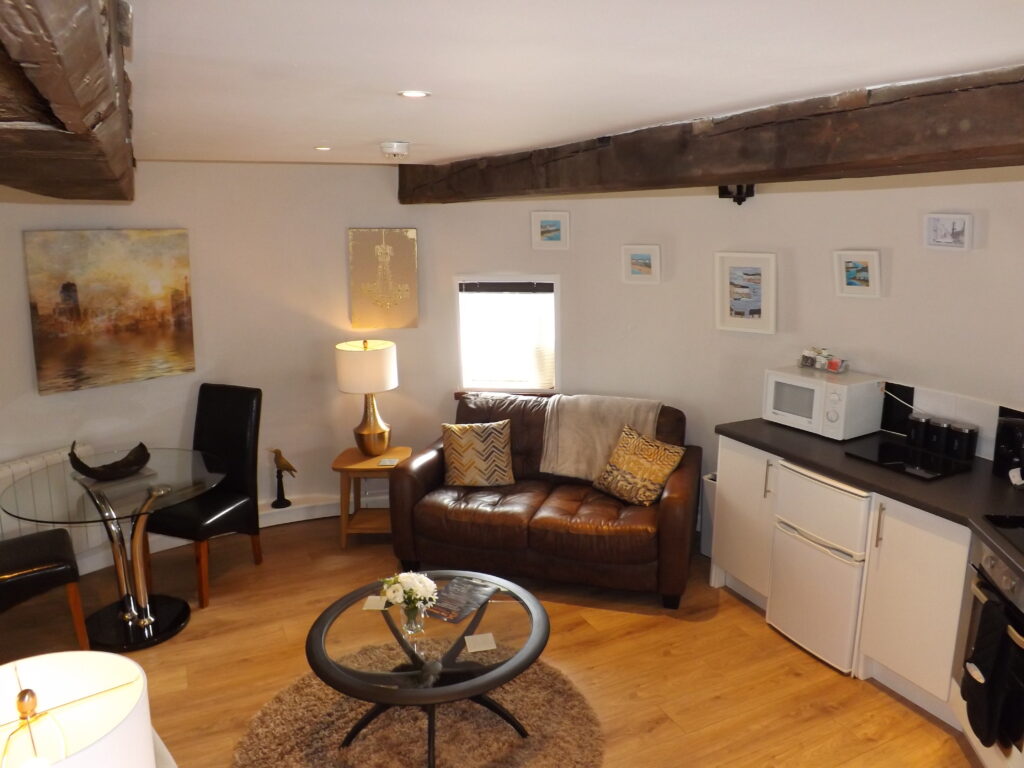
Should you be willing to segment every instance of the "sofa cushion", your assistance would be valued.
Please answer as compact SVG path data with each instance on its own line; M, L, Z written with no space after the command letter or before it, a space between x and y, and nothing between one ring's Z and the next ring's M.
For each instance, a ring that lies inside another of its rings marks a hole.
M656 561L658 556L657 511L655 507L628 505L585 484L565 484L555 487L529 523L529 545L532 550L565 559L596 563L634 564Z
M445 457L445 484L452 486L500 486L514 483L510 447L510 421L506 420L488 423L442 424L442 438Z
M547 397L513 395L494 393L472 393L462 397L457 405L456 422L461 424L473 422L487 422L509 419L511 424L511 448L513 472L517 480L530 479L548 479L541 477L540 468L547 404Z
M528 545L528 524L550 492L551 484L544 481L521 481L511 485L485 488L443 486L428 493L414 507L414 523L417 535L456 546L492 549L525 549Z
M595 488L607 492L628 503L642 505L651 505L657 501L668 478L682 458L685 449L649 438L639 433L630 426L626 424L604 470L594 483Z

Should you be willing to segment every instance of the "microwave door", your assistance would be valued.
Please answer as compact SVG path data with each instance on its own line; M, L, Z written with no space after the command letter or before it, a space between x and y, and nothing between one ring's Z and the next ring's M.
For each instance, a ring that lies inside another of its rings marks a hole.
M819 382L790 381L782 377L772 377L766 395L766 403L767 417L781 423L800 428L815 431L820 430L824 388Z

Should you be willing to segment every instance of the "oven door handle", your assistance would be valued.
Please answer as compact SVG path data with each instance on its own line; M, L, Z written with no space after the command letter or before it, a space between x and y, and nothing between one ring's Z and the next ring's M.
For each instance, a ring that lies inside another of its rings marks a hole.
M971 591L974 598L978 601L981 606L987 603L990 598L979 586L979 580L976 576L971 585Z
M1013 628L1015 627L1007 625L1007 633L1013 643L1020 649L1024 650L1024 637Z
M986 681L984 674L980 670L973 662L967 662L964 667L965 671L977 682L982 685L984 685Z

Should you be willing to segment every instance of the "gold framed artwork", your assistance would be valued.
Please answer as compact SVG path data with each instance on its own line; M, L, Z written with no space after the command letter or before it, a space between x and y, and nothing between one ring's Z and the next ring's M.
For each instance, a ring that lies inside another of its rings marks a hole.
M418 296L417 233L415 228L350 228L348 232L350 320L354 329L414 328L418 326Z
M195 371L187 230L181 229L109 229L105 230L44 230L23 232L38 391L44 394L117 384Z

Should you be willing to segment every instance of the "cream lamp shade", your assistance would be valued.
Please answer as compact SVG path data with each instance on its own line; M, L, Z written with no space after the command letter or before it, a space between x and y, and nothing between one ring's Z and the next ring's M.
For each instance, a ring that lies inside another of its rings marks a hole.
M336 344L336 368L338 388L343 392L358 394L377 393L398 388L398 375L396 346L393 342L380 340L357 340Z
M155 768L154 738L151 726L145 673L137 663L123 656L93 651L73 651L34 656L0 666L0 767L5 768L44 768L49 765L64 768Z
M390 439L390 426L379 417L374 393L395 389L398 385L398 376L396 346L393 342L378 340L357 340L337 344L335 357L338 388L344 392L364 395L364 410L362 421L353 430L356 444L362 453L369 456L379 456L388 450Z

